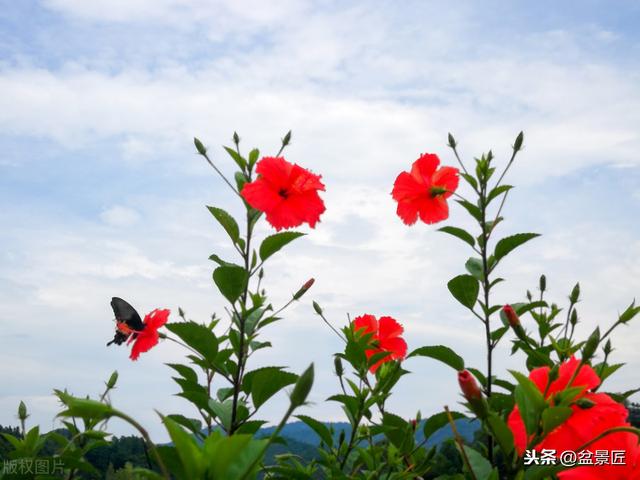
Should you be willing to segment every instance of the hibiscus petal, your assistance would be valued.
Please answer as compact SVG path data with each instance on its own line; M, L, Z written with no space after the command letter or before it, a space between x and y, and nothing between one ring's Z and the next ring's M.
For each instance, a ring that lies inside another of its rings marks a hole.
M241 192L242 197L246 200L248 204L254 208L264 212L270 212L277 208L284 201L283 197L279 195L278 190L273 187L270 183L262 179L258 179L250 183L245 184Z
M389 316L383 316L379 318L378 324L378 328L379 332L378 335L381 340L387 338L391 338L400 336L404 330L402 326L393 318Z
M358 331L361 330L362 334L371 333L377 333L378 323L374 315L369 314L365 314L355 318L353 321L354 331Z
M392 338L380 339L379 342L380 349L383 351L391 352L392 354L390 358L384 360L393 359L404 359L406 355L407 351L407 345L404 339L397 337Z
M256 172L263 177L264 180L273 186L273 188L277 190L284 186L288 186L290 182L290 176L293 166L282 157L264 157L257 163Z
M392 196L397 202L408 200L412 200L422 195L426 196L428 193L427 188L424 184L419 182L407 172L401 172L395 180L392 192Z
M148 351L152 348L157 344L158 344L159 338L157 331L153 330L146 333L146 329L139 335L136 340L132 347L130 358L132 360L137 360L140 354Z
M418 207L420 218L425 224L431 224L439 222L448 218L449 215L449 211L447 203L443 196L439 196L435 198L430 198L428 197L420 200Z
M412 165L411 175L420 183L426 185L427 187L432 185L432 177L440 162L438 155L426 153L421 155Z
M166 309L156 309L151 312L145 316L144 320L145 326L146 324L145 330L150 329L156 330L164 325L168 320L170 310Z
M432 185L445 188L450 192L443 193L443 198L449 198L458 187L459 183L458 169L451 167L442 167L435 172L432 178Z

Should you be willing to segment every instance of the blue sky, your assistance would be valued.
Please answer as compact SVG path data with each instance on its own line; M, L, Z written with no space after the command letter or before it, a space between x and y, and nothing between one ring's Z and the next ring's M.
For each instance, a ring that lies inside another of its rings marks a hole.
M43 428L51 427L57 406L50 391L65 386L77 394L97 394L112 369L119 369L121 381L113 402L141 419L158 439L165 437L153 410L190 412L184 402L170 396L176 391L163 363L179 359L182 352L165 343L132 365L123 349L103 348L113 329L108 299L115 294L129 299L144 313L156 307L183 308L196 320L224 310L210 280L210 252L233 254L203 205L211 204L238 211L221 183L194 153L192 137L202 138L226 172L232 171L221 147L238 130L247 149L258 145L264 153L274 153L287 129L295 135L286 157L324 175L327 211L318 227L272 263L269 288L277 305L312 275L317 281L310 295L272 329L274 349L258 359L260 364L287 364L297 372L314 360L319 371L311 412L325 420L341 418L337 407L323 402L335 389L330 357L341 345L311 312L310 299L317 299L337 324L360 312L394 316L405 325L410 347L441 342L458 348L472 365L482 363L482 331L446 293L446 280L460 272L469 252L425 225L407 228L397 220L389 194L394 177L423 152L435 152L449 165L454 161L445 145L447 132L454 132L467 159L491 148L503 162L518 131L525 130L525 147L509 179L519 187L510 198L502 233L533 230L544 234L508 263L508 280L498 292L498 301L518 301L544 271L548 276L553 298L560 302L579 279L585 296L580 308L585 335L598 323L608 324L639 293L640 241L636 218L640 203L640 70L639 5L635 2L438 2L364 2L151 0L109 1L58 0L13 2L4 0L0 12L0 218L4 227L0 240L0 376L0 424L14 424L17 404L23 398ZM429 413L458 401L455 375L434 363L412 360L406 364L416 375L402 384L391 405L399 414ZM610 383L612 391L638 386L638 329L634 326L616 337L617 360L629 363ZM276 419L286 404L282 397L267 409L267 419ZM518 365L505 348L497 353L501 368ZM465 223L463 212L453 209L450 224ZM115 433L127 429L113 423Z

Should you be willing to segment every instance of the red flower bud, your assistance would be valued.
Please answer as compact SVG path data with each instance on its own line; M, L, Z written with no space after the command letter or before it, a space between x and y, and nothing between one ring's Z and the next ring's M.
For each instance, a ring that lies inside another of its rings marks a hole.
M511 327L515 328L519 326L520 326L520 321L518 316L512 306L511 306L507 304L503 306L502 310L509 323Z
M458 372L458 379L461 390L465 398L470 401L478 400L482 398L482 393L480 388L472 374L467 370L462 371Z
M416 431L417 425L417 421L416 419L412 419L410 422L411 426L413 431Z
M301 298L311 287L314 283L316 281L312 278L311 277L294 295L294 299L297 300Z

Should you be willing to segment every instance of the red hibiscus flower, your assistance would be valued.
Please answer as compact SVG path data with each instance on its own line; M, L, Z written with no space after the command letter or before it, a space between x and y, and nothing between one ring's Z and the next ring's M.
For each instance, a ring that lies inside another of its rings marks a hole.
M170 312L168 309L155 309L144 317L143 323L146 325L142 331L138 332L135 338L132 336L127 343L128 344L134 341L130 356L131 360L137 360L140 354L148 351L158 343L160 335L157 330L167 322Z
M589 365L583 365L570 386L575 387L584 387L584 391L575 399L584 402L583 407L574 403L571 407L573 412L569 418L545 437L543 441L534 446L534 450L551 449L558 455L565 451L576 451L586 462L590 459L593 465L580 466L557 474L561 480L585 480L608 479L619 480L640 479L640 450L637 436L627 432L618 432L607 435L588 446L581 455L577 452L580 447L607 430L615 427L630 426L627 422L628 412L626 408L604 393L594 393L590 391L601 383L595 371ZM558 378L548 387L546 398L565 389L579 364L578 359L572 358L560 366ZM515 444L521 455L527 447L527 433L517 405L508 417L508 424L514 435ZM546 390L549 376L550 367L542 367L532 371L529 377L542 393ZM624 451L624 465L611 465L611 456L613 451ZM607 451L606 464L596 465L597 452Z
M291 164L281 157L264 157L258 162L256 170L259 176L255 181L245 184L241 192L242 196L250 206L265 213L267 221L278 230L299 226L305 222L314 228L325 208L324 204L317 191L326 190L319 176L295 164Z
M407 348L407 344L401 337L404 328L394 319L388 316L384 316L377 320L374 315L366 314L354 319L352 323L354 330L364 334L372 333L372 348L365 351L367 358L381 352L389 352L389 355L376 362L369 370L374 374L381 364L385 362L397 359L402 359L406 356Z
M452 167L444 167L438 168L440 161L436 154L423 154L413 164L410 172L405 171L399 174L395 181L392 196L398 202L397 211L398 216L408 225L414 224L419 216L422 221L428 224L432 224L447 219L449 215L447 200L457 188L459 183L458 170Z

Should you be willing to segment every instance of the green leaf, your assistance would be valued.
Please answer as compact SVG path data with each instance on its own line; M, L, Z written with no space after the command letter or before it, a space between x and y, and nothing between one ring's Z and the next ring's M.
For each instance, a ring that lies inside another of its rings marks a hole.
M479 292L479 283L472 275L459 275L450 280L447 285L449 290L456 300L469 309L473 309L475 303Z
M501 185L497 187L493 189L492 189L487 198L487 205L494 199L500 195L508 191L514 187L510 185Z
M323 423L316 420L311 417L303 415L298 415L297 418L303 422L313 430L319 437L323 443L329 447L333 447L333 437L328 427Z
M182 341L202 355L209 363L214 363L217 355L219 342L214 333L205 326L192 321L182 322L170 323L166 325L167 329L179 337ZM180 371L172 364L168 365L175 369L186 378L193 376L185 371L183 366Z
M423 428L423 432L425 441L433 434L439 430L443 427L449 424L447 412L441 412L431 416L425 420ZM463 418L467 418L462 413L456 412L450 412L452 417L454 420Z
M259 249L260 259L264 261L278 251L287 244L296 239L306 234L303 233L292 231L277 233L267 237L262 242Z
M286 386L293 384L297 381L298 376L292 373L281 370L283 367L272 367L265 367L246 373L244 379L242 387L243 391L251 394L252 400L255 408L257 409L265 403L270 398Z
M493 469L491 463L480 453L476 450L470 447L463 445L464 450L469 461L470 466L475 478L478 480L487 480L490 478Z
M573 412L572 408L563 406L554 406L545 409L542 413L543 434L547 435L548 434L570 417Z
M501 417L492 412L487 418L487 422L496 440L505 454L508 455L514 450L514 437L509 427Z
M233 217L228 213L224 210L216 207L207 206L208 209L225 230L234 243L237 243L239 238L239 228L237 223Z
M479 222L483 221L482 220L482 214L480 208L468 201L464 200L456 200L457 204L458 203L466 209L471 215L474 218Z
M213 271L213 279L218 288L223 295L230 303L234 303L244 291L248 280L248 275L244 268L237 266L220 266Z
M522 234L517 234L501 239L496 245L495 249L494 254L496 261L498 261L503 258L516 248L520 246L530 240L541 235L534 233L520 233Z
M231 425L233 406L233 398L229 398L224 401L220 402L214 399L208 399L208 405L211 410L216 416L219 420L225 430L229 430Z
M201 478L204 473L204 468L202 455L192 435L186 432L173 420L164 416L162 420L177 451L182 465L189 478Z
M429 357L440 361L451 367L457 371L465 370L464 359L461 357L450 348L442 345L435 345L433 346L425 346L418 348L411 353L408 357L419 356Z
M244 170L245 167L247 162L244 158L233 149L229 147L224 146L224 148L227 152L241 169Z
M446 226L439 229L438 231L444 232L454 236L462 240L468 244L472 247L476 246L475 245L475 241L472 235L463 229L451 226Z
M249 167L251 170L257 161L260 153L258 149L255 149L251 150L248 156L248 161Z
M510 371L519 383L514 392L516 403L518 406L521 416L525 425L526 431L529 435L536 433L541 414L547 405L545 400L542 394L535 384L527 377L516 371Z
M260 459L264 456L269 440L265 439L255 440L252 435L244 434L235 434L231 436L222 436L218 434L206 438L204 445L204 452L209 464L208 474L207 478L225 480L243 480L256 477L260 463ZM203 477L188 477L194 479Z
M465 264L466 270L475 278L480 281L483 279L483 264L481 259L470 257Z
M186 365L180 364L173 364L167 363L166 365L172 368L178 372L184 379L197 384L198 380L197 373L193 369Z

